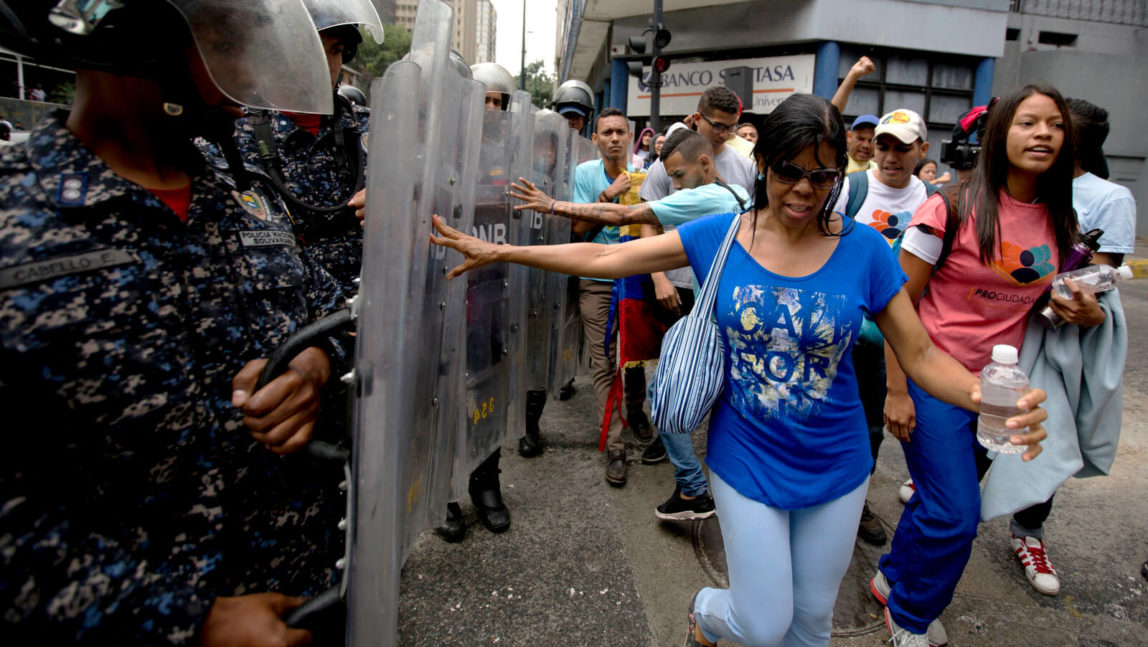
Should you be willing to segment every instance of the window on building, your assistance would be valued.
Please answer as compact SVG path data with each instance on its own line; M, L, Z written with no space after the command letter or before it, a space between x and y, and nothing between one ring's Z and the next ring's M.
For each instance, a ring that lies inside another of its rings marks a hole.
M896 50L861 51L842 48L838 73L840 82L853 64L864 54L874 61L876 71L860 80L851 95L843 116L847 125L859 114L874 114L879 116L896 108L907 108L918 112L926 120L931 146L929 157L935 159L939 158L942 142L950 138L952 127L972 106L975 74L978 58Z
M1076 34L1072 34L1048 31L1039 31L1038 36L1038 41L1040 44L1053 45L1058 47L1071 46L1075 44L1078 36Z

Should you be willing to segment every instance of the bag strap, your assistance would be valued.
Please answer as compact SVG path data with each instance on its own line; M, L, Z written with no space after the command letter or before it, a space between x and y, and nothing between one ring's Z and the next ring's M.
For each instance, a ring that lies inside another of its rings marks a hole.
M710 317L713 313L717 290L727 257L740 225L741 218L740 214L736 214L726 235L710 267L695 306L691 311L689 316L703 316Z
M715 176L714 183L724 188L732 194L736 201L739 207L739 212L743 212L747 209L744 200L734 191L732 187L722 180L722 179Z
M861 170L850 174L845 177L849 180L848 197L845 215L850 218L854 218L864 203L867 196L868 186L868 175L867 170Z
M942 248L933 270L935 272L941 269L952 250L960 223L959 213L962 193L963 189L958 189L956 196L958 199L954 202L950 197L947 192L942 190L938 192L946 208L946 224L942 239Z

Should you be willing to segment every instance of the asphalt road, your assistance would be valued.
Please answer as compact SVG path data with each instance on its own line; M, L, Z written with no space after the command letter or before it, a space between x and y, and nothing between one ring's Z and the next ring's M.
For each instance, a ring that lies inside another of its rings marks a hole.
M509 532L495 536L478 524L467 502L463 507L471 526L465 542L448 545L429 531L416 542L404 570L400 608L400 645L658 646L683 644L686 604L700 587L724 584L719 532L712 522L694 525L659 523L652 512L674 489L671 465L643 466L638 461L640 446L630 437L630 482L622 489L611 488L603 481L605 457L598 453L593 396L589 381L582 375L576 396L567 402L549 401L542 422L546 454L526 460L516 454L516 438L508 439L503 450L503 492L513 516ZM1060 490L1045 531L1049 556L1062 578L1062 593L1054 598L1031 589L1010 549L1007 517L984 523L953 603L942 617L953 645L1148 645L1148 584L1138 572L1148 555L1148 344L1148 281L1138 278L1121 290L1130 336L1125 381L1122 436L1116 464L1108 477L1069 481ZM882 550L860 544L838 598L833 645L882 645L889 639L880 620L880 609L867 595L865 585ZM870 490L871 503L891 533L901 511L896 488L908 475L896 441L885 443ZM695 445L702 456L705 435L695 434Z

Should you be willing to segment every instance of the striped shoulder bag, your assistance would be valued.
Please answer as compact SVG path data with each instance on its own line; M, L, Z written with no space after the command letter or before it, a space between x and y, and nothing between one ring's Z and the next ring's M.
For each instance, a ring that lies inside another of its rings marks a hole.
M668 330L663 340L660 358L648 394L652 419L658 430L670 433L689 433L700 425L720 394L724 384L725 354L720 330L714 319L714 313L717 290L727 257L740 225L740 213L734 219L712 263L694 308Z

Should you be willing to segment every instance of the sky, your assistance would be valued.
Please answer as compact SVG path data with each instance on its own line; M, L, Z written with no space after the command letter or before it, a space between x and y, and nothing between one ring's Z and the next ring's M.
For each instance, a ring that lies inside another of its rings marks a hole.
M526 64L542 59L547 69L553 76L553 70L555 51L555 32L557 20L555 0L526 0ZM496 62L504 67L513 75L518 75L520 68L522 41L522 26L523 4L522 0L491 0L497 13Z

